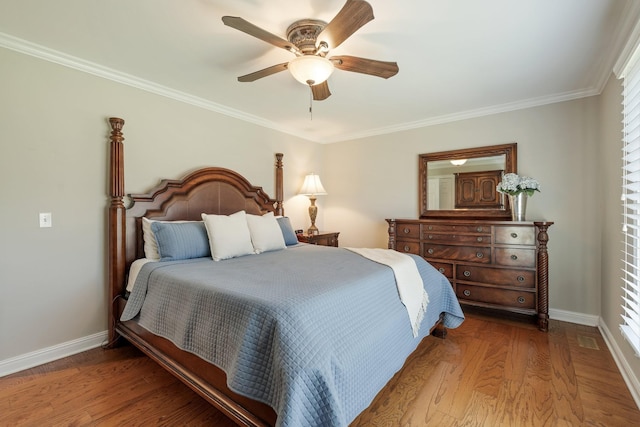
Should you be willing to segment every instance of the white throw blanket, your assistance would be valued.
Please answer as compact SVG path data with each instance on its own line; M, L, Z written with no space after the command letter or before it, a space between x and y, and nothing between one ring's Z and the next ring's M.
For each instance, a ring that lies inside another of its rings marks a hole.
M351 251L378 263L389 266L393 271L395 278L398 291L401 301L406 307L410 320L414 337L417 337L420 325L426 311L429 300L427 292L425 291L423 281L415 262L410 256L390 249L370 248L345 248Z

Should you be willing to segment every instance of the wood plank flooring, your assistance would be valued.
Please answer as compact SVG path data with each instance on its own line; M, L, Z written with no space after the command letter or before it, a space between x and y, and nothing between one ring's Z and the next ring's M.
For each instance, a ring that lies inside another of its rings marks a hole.
M378 395L367 410L354 420L351 427L390 426L631 426L640 424L640 411L633 400L598 329L551 320L549 333L538 332L533 324L467 313L467 319L461 327L450 331L446 340L430 337L425 339L404 366ZM96 349L5 377L0 378L0 426L211 426L230 427L234 424L185 386L133 347L127 346L112 350Z

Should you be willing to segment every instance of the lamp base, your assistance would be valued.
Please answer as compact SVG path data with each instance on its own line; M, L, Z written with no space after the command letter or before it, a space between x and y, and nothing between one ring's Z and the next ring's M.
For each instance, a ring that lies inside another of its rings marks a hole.
M315 235L319 234L319 231L315 223L316 218L317 214L317 207L315 204L316 198L313 194L309 197L311 204L309 207L309 212L311 223L311 225L307 232L309 236L310 235Z

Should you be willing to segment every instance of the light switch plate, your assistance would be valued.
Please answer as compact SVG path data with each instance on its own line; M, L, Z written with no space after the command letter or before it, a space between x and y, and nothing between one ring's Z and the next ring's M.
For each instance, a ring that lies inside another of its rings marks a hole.
M39 216L39 223L41 228L45 228L52 227L52 214L50 213L40 213Z

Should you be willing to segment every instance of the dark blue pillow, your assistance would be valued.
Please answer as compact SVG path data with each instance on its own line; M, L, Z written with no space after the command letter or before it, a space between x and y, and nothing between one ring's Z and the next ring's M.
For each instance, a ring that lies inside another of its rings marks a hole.
M206 257L211 256L209 241L205 226L203 222L186 222L182 223L152 222L151 227L156 239L160 256L160 261L170 261L186 259Z
M277 221L281 228L285 243L285 245L289 246L293 245L298 244L298 240L296 235L291 225L289 217L277 217Z

